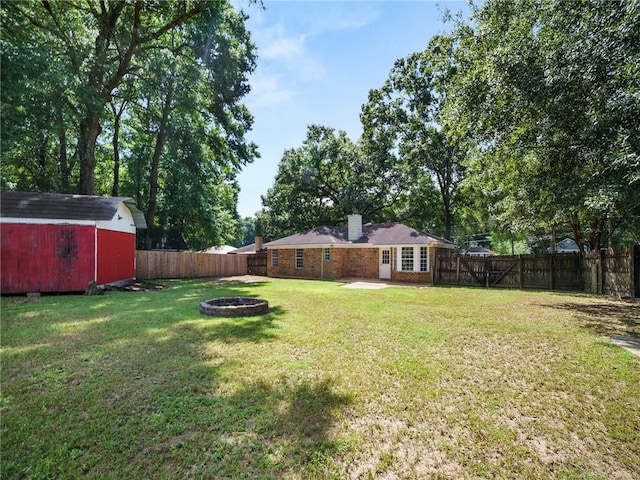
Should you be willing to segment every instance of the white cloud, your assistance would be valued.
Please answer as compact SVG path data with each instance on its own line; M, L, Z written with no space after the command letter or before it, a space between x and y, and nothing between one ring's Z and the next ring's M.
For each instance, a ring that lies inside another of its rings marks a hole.
M281 106L287 103L299 93L294 89L289 87L284 80L282 75L263 73L259 71L252 76L251 83L252 89L247 102L250 110L267 107Z
M253 40L258 48L258 67L251 79L252 91L247 99L249 108L283 107L295 97L304 91L314 90L318 85L330 78L323 64L321 51L310 51L309 45L329 32L362 28L378 18L378 11L369 5L350 6L348 9L339 3L327 2L305 4L304 15L299 14L293 19L287 19L286 9L276 22L268 23L263 11L251 15L249 22ZM271 2L265 2L267 10Z

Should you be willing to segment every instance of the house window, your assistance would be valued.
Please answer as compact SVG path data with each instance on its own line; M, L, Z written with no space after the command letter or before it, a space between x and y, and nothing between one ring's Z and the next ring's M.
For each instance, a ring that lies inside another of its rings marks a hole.
M414 263L414 256L413 247L402 247L401 252L401 271L413 271Z
M276 249L271 251L271 261L272 267L278 267L278 250Z
M296 249L295 256L295 265L297 269L302 269L303 267L303 249Z
M390 251L386 249L384 250L382 250L382 264L386 265L390 264Z
M331 249L329 248L324 248L324 253L323 257L324 261L330 261L331 259Z
M420 271L423 272L428 272L429 270L428 248L426 247L420 247Z

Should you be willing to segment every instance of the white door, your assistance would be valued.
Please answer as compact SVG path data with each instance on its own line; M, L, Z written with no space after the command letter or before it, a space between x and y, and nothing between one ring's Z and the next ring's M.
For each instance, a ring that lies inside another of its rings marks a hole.
M380 251L379 279L391 279L391 253L389 248L382 248Z

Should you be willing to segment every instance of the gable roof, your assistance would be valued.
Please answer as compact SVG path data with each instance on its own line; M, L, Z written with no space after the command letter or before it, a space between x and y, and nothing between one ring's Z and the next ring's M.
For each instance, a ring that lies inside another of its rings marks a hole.
M266 248L321 245L348 246L346 245L360 246L423 245L439 246L446 248L455 248L454 244L446 239L412 228L400 223L387 223L368 224L363 226L363 235L359 240L348 241L348 227L318 227L308 231L279 239L265 244Z
M120 204L125 203L133 217L136 228L147 228L146 221L144 215L137 207L132 198L128 197L109 197L31 192L4 191L0 193L0 216L10 218L49 219L78 220L107 221L112 220L117 211Z

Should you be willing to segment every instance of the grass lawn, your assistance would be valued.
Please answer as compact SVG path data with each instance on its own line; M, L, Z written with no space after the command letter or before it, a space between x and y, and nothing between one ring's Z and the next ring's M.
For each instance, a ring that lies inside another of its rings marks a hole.
M393 287L381 290L347 290L338 283L271 279L246 284L201 280L164 282L168 288L159 292L113 292L100 296L2 297L1 342L1 478L93 478L97 479L216 478L497 478L640 479L640 358L608 342L609 335L640 335L640 305L580 295L478 289ZM265 317L218 319L198 315L199 302L215 296L259 296L268 300L274 311Z

